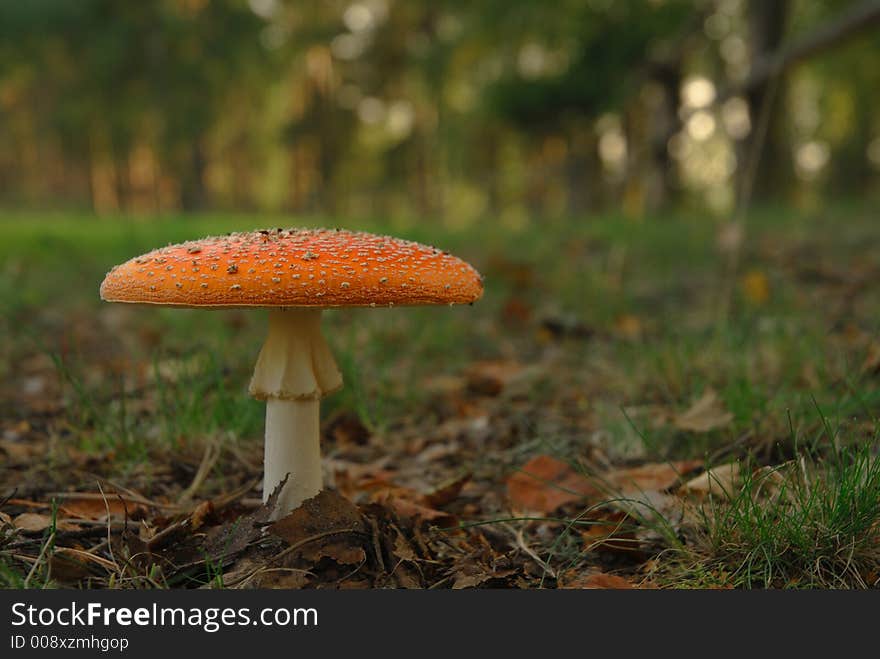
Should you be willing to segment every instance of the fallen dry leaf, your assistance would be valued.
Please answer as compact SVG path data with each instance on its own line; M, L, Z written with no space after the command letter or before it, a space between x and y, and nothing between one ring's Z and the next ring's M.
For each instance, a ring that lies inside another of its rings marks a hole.
M52 525L52 518L48 515L44 515L36 513L23 513L15 517L13 521L14 526L22 531L35 532L41 532L48 528ZM75 524L64 520L56 520L56 529L64 531L73 531L81 529Z
M731 497L738 487L741 481L740 465L736 463L729 463L712 468L688 481L682 486L681 492L703 496L711 494Z
M588 497L599 495L601 491L582 475L574 471L568 463L546 455L538 455L528 461L522 468L507 479L507 494L512 507L517 510L541 513L549 513L566 504L580 501Z
M426 504L434 508L438 508L450 503L458 497L464 486L471 478L471 473L466 473L442 484L432 491L424 495L424 500Z
M421 386L423 391L428 394L434 396L443 396L460 395L465 388L467 383L466 378L462 376L445 373L437 373L426 377L422 382Z
M206 532L203 552L215 560L221 560L225 557L236 555L263 535L263 527L268 521L274 508L279 495L287 480L286 476L276 487L265 502L250 513L239 517L234 524L217 526Z
M261 589L282 589L287 590L304 588L308 583L310 576L308 572L300 570L286 569L272 569L257 573L252 580L251 587Z
M725 410L722 402L715 391L711 388L707 388L699 399L692 404L690 408L683 413L675 417L674 424L678 429L698 433L705 433L725 426L731 423L733 419L733 414Z
M91 553L79 549L67 547L56 547L49 560L53 578L60 582L67 583L74 583L86 577L100 575L104 570L114 571L118 568L113 562Z
M360 476L352 477L351 470L337 471L335 475L336 488L345 496L354 498L363 493L369 493L369 502L381 503L394 509L399 516L433 522L439 526L444 527L456 524L457 520L454 515L438 509L457 498L465 484L471 479L470 473L466 473L446 482L427 494L423 494L411 488L396 485L393 480L396 473L378 468L371 471L363 471Z
M866 355L861 366L861 371L864 373L876 373L880 372L880 344L873 342L869 344Z
M341 445L353 444L354 445L363 445L367 444L370 438L370 431L363 423L360 418L356 413L349 411L339 411L326 421L322 430L324 434L333 438Z
M532 306L519 297L511 296L506 300L501 309L500 314L500 318L505 324L509 323L524 324L531 320L534 311Z
M680 461L659 463L647 463L636 467L620 469L609 472L603 479L617 492L623 495L629 495L649 491L664 491L674 486L682 476L698 468L702 463L697 460Z
M513 380L523 371L523 366L516 361L480 361L472 364L466 371L467 387L471 393L487 396L497 396Z
M643 333L643 324L639 317L631 314L622 314L615 319L614 324L614 330L617 335L624 339L636 341L641 338Z
M563 589L632 589L636 587L634 584L622 577L602 572L592 572L567 578L560 583L559 587Z
M391 508L401 517L413 519L419 519L433 523L438 526L444 528L454 526L457 522L456 516L444 511L435 509L426 504L424 497L420 494L407 488L393 487L376 493L371 498L372 502L380 503Z
M59 506L59 511L63 512L68 517L98 521L107 520L108 514L112 518L122 519L126 517L136 520L144 518L147 508L142 504L126 501L115 494L85 493L77 493L63 499Z
M754 490L754 495L772 498L776 498L787 491L789 497L793 496L792 492L786 489L786 484L790 485L790 479L798 474L795 461L790 461L777 466L763 466L753 472L752 477L752 481L756 486Z
M207 500L200 503L193 511L191 515L191 527L194 531L200 528L209 520L214 516L215 510L213 502L209 500Z
M673 487L683 475L699 467L701 462L695 460L646 464L635 467L612 470L592 477L577 472L567 463L546 455L540 455L531 459L520 470L509 477L507 483L508 498L515 509L543 513L549 513L566 504L592 499L599 500L619 496L631 496L644 492L662 491Z
M292 546L297 546L299 554L307 560L314 561L327 557L341 564L358 564L367 559L362 544L367 529L362 516L355 505L333 491L324 490L267 528L270 533L284 540Z
M472 588L490 584L488 582L500 580L508 581L510 577L518 573L517 569L511 565L509 558L494 551L485 540L481 541L482 547L478 547L469 555L460 556L449 570L449 574L454 576L452 589Z
M418 518L428 521L438 521L442 520L449 523L450 525L455 523L455 517L443 511L436 510L409 499L397 497L388 497L384 501L393 508L397 513L403 517Z
M584 551L603 551L615 553L624 552L628 553L639 549L639 544L635 537L634 530L635 521L630 518L628 514L622 511L609 511L594 517L580 521L589 521L589 525L579 532L584 542Z
M418 556L409 542L404 536L400 530L395 527L394 529L395 537L392 553L398 558L402 560L411 561L417 560Z
M391 484L395 473L385 469L389 458L383 458L370 463L354 463L339 459L329 460L333 474L333 488L349 500L356 500L361 493L374 491L387 487Z
M5 454L11 464L26 463L33 461L38 455L42 455L45 451L45 444L42 442L27 442L12 440L0 439L0 454Z
M514 569L499 570L490 572L483 569L479 566L467 566L456 574L452 587L455 590L460 589L473 588L493 579L503 579L510 576L516 572Z
M609 506L626 512L630 517L639 523L634 530L635 539L644 544L654 544L658 542L665 542L666 534L671 531L677 533L687 518L689 509L682 497L664 492L648 490L625 498L609 502Z

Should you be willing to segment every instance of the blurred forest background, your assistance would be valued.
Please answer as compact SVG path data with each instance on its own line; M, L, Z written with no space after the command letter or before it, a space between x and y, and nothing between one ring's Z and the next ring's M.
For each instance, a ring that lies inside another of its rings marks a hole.
M251 210L361 217L435 217L462 226L489 216L513 229L535 218L569 217L613 208L635 217L682 206L728 215L744 197L813 208L826 198L878 196L880 176L880 70L880 3L836 0L562 0L555 2L430 0L153 0L31 0L0 3L0 205L8 208L75 209L100 213Z

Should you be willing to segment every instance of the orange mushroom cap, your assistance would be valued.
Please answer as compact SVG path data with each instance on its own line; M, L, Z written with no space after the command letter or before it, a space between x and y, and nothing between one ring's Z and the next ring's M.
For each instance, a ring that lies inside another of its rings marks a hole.
M101 298L105 301L191 307L320 307L464 304L480 299L483 289L482 278L472 266L458 258L432 247L409 241L362 232L319 229L274 229L211 237L160 248L116 266L106 276L100 287Z

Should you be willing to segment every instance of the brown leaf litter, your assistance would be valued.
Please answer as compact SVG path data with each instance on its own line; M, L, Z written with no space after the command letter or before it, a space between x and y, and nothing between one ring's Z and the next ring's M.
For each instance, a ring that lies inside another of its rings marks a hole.
M662 463L649 463L628 468L617 469L590 476L583 470L577 470L569 464L547 455L539 455L530 460L507 479L507 493L511 506L516 510L548 514L568 504L593 502L636 495L648 491L665 491L677 484L683 476L699 467L702 462L693 460Z

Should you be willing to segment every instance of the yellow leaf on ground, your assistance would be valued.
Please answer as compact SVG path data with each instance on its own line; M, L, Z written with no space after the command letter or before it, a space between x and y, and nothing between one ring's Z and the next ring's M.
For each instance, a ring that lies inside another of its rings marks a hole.
M643 333L643 324L640 318L632 314L622 314L615 319L614 326L616 334L625 339L633 340L637 340L641 338Z
M770 296L770 286L767 277L763 272L757 270L753 270L746 273L742 278L742 285L744 296L748 302L757 305L761 305L767 302Z

